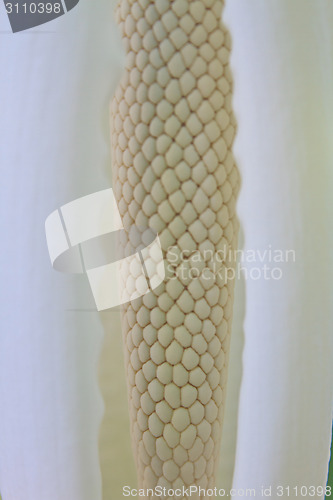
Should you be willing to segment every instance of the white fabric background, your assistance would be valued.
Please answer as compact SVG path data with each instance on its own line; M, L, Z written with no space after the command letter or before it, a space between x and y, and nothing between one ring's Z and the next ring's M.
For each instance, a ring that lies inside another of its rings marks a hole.
M278 281L246 281L244 364L238 422L238 432L234 488L259 488L263 485L315 486L326 485L331 427L333 367L333 305L332 301L333 255L332 221L333 203L333 66L333 3L326 0L293 0L228 0L225 16L233 37L232 63L235 82L235 107L239 128L235 149L242 176L242 187L238 211L244 229L245 249L265 249L271 244L273 248L296 250L296 263L285 265L283 280ZM291 490L289 498L298 498L295 493Z
M1 144L0 158L1 166L0 198L1 208L1 311L0 368L0 490L4 500L101 500L102 492L98 445L99 430L103 412L103 405L98 386L97 370L102 342L103 330L85 277L67 275L55 272L50 265L44 231L44 223L47 216L62 204L110 186L109 177L108 104L111 86L118 67L119 47L111 57L114 32L111 27L112 5L108 0L96 4L87 0L82 0L73 11L53 22L28 32L12 34L1 2L0 40L1 92L0 124Z
M0 4L0 66L1 70L0 149L1 297L0 376L0 490L5 500L119 500L123 483L136 485L129 442L126 401L118 315L109 313L97 317L85 278L55 273L50 266L44 236L44 219L56 208L76 198L109 187L108 101L120 72L122 55L118 35L112 20L112 4L107 0L98 3L82 0L71 13L31 33L11 34L4 10ZM235 149L243 181L239 210L245 238L244 248L264 249L270 244L277 249L295 248L298 262L287 266L282 281L249 281L237 284L235 316L228 399L220 474L221 485L231 487L236 450L235 487L259 487L263 484L317 485L326 483L332 409L332 235L330 217L332 210L333 177L332 106L333 102L332 43L333 9L330 0L227 0L226 19L233 37L234 103L240 127ZM96 376L99 358L99 379L105 406L105 414ZM240 412L237 418L238 396L241 378Z

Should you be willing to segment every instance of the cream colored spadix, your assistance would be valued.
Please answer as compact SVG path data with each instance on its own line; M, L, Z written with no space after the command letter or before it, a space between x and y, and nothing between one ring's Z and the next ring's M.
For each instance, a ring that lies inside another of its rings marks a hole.
M230 37L220 21L223 4L222 0L189 1L185 0L120 0L117 9L117 16L127 52L125 70L112 102L112 146L114 189L123 224L128 233L120 242L125 252L134 252L139 242L130 240L130 226L150 228L159 234L166 260L167 278L157 289L125 306L123 313L123 335L126 364L132 440L140 487L198 485L204 488L215 486L215 472L219 455L225 396L233 298L233 280L226 279L224 271L232 265L225 250L236 249L238 225L235 213L235 206L239 177L231 150L236 127L231 105L232 82L229 66ZM133 287L133 278L129 269L123 269L123 287ZM142 245L145 246L145 233L142 229ZM214 257L222 252L226 260Z

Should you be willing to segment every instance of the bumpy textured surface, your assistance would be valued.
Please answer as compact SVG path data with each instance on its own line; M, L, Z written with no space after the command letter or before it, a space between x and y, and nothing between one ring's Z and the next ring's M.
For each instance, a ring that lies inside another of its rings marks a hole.
M129 231L122 241L123 249L130 254L138 247L138 241L132 241L129 229L133 225L158 231L166 257L167 279L156 290L124 307L123 316L123 332L127 374L132 440L140 487L166 486L172 488L195 484L204 488L216 486L214 477L219 453L225 395L233 300L233 280L226 280L222 271L234 264L227 259L221 263L221 252L236 248L238 225L235 213L235 204L239 183L239 177L231 150L235 132L235 122L231 105L232 82L229 66L230 39L227 31L220 22L223 0L137 0L120 0L117 9L117 19L121 29L127 53L126 68L111 105L111 123L114 188L124 226ZM135 269L129 269L123 285L132 289L135 285ZM141 244L147 244L143 229Z

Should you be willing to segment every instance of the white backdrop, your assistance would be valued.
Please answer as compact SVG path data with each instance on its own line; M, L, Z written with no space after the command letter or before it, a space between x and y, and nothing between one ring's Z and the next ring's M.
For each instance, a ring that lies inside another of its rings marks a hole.
M120 72L122 55L118 35L112 20L112 4L107 0L97 3L83 0L67 15L30 33L11 34L2 3L0 7L0 47L1 93L0 118L1 150L0 217L2 244L0 257L1 287L0 384L0 490L5 500L118 500L123 482L135 485L126 416L126 400L122 368L119 317L107 313L98 318L85 278L55 273L49 263L44 234L44 222L49 213L69 201L109 187L108 101ZM234 488L266 485L325 485L330 441L332 398L332 310L333 246L331 224L333 181L333 76L332 71L333 49L333 4L328 0L227 0L226 19L233 37L234 102L239 128L235 149L243 181L239 209L244 235L244 249L296 249L296 263L286 265L281 281L250 280L238 285L231 369L220 478L223 485L231 486L235 459ZM97 378L98 362L105 414ZM238 414L238 390L242 379Z
M53 22L27 32L11 34L2 1L0 6L1 20L0 31L1 102L0 121L1 147L0 157L1 167L0 199L1 203L1 326L0 349L0 489L3 500L100 500L102 496L98 446L99 429L103 413L103 403L99 392L97 375L103 332L85 277L57 273L51 267L45 239L44 223L47 216L63 204L80 197L109 187L108 102L119 50L111 54L114 44L110 21L112 17L112 5L107 0L100 2L98 8L90 1L82 0L73 11Z
M238 211L244 229L245 249L265 249L270 245L278 250L295 249L297 262L284 265L282 280L250 280L246 282L244 365L238 421L238 432L234 488L259 488L263 485L293 487L326 485L331 427L333 370L333 258L332 218L333 208L333 37L333 3L327 0L253 0L228 0L225 16L233 37L233 65L235 84L235 107L239 128L235 149L242 176L242 187ZM289 498L299 498L300 494L292 490ZM288 498L286 490L282 498Z

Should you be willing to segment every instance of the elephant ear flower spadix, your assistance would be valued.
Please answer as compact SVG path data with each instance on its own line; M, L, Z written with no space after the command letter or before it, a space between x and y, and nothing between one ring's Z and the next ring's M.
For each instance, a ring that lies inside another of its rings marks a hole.
M126 50L125 69L111 104L111 129L114 189L125 232L120 244L127 253L135 253L139 242L131 239L130 227L149 228L158 233L164 254L167 277L162 284L144 296L129 303L123 308L122 322L133 449L140 488L153 488L158 485L173 488L196 485L206 488L215 487L215 476L219 454L226 389L234 284L224 271L235 266L229 250L236 249L238 228L235 207L240 177L231 151L236 127L231 105L232 83L229 65L230 37L221 20L223 0L119 0L116 13ZM123 273L123 287L135 288L135 277L130 268ZM143 229L140 242L146 246Z

